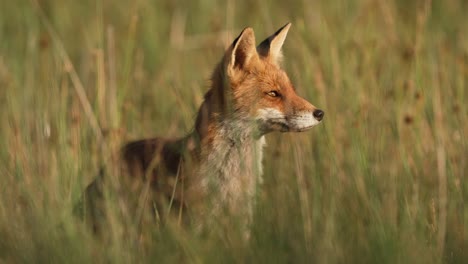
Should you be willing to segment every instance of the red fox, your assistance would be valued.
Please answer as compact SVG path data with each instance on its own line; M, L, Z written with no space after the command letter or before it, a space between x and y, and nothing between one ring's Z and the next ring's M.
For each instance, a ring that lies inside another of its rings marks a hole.
M204 221L218 218L222 215L235 216L246 223L251 220L256 191L262 172L262 151L265 144L264 135L273 131L288 132L301 132L307 130L320 123L325 113L297 95L294 87L287 75L279 66L282 56L281 49L291 24L288 23L257 46L252 28L245 28L229 47L212 74L211 85L198 112L193 131L183 138L157 138L140 140L129 143L122 148L123 163L126 170L123 174L141 182L146 181L150 189L151 197L159 202L163 196L171 206L185 211L196 221ZM95 192L96 186L90 185L87 192Z

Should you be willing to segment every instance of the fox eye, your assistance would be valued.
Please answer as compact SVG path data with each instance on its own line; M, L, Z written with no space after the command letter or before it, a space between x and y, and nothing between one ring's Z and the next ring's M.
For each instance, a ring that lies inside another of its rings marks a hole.
M267 93L268 96L273 97L278 97L280 94L276 91L271 91Z

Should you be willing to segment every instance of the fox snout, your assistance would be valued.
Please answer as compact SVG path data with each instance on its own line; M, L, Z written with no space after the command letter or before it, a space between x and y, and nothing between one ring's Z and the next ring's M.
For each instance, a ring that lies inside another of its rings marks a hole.
M287 131L294 132L300 132L305 131L320 123L324 116L324 111L317 108L306 100L296 95L294 95L290 101L286 103L283 111L287 126ZM292 92L295 93L295 91Z
M287 130L283 132L300 132L308 130L314 126L319 124L322 120L324 116L324 111L319 109L314 109L316 110L300 112L287 115L285 115L286 125L287 123Z
M300 132L305 131L320 123L324 116L324 110L316 109L311 111L307 110L290 113L285 113L275 108L268 108L266 109L260 109L258 112L258 119L262 132L265 133L276 131L285 132Z
M319 109L318 109L314 111L313 114L314 118L319 121L321 121L323 118L325 113L323 113L325 112Z

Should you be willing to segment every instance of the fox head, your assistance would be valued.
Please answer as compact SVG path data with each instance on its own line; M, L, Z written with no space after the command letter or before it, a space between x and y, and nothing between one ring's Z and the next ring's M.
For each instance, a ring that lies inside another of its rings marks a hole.
M252 28L245 28L226 51L221 62L215 70L212 77L212 88L205 96L205 101L200 109L196 124L198 132L203 135L206 131L208 116L214 116L226 118L231 115L252 121L260 133L264 134L274 131L288 132L289 131L298 132L307 130L320 123L324 116L324 112L296 94L295 88L284 71L279 67L282 55L281 49L291 24L288 23L257 46L256 45L254 33Z

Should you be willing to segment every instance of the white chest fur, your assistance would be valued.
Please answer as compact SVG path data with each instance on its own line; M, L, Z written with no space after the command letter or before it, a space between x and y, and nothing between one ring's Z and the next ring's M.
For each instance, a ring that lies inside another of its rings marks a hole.
M214 138L212 147L206 155L206 159L201 165L200 170L201 186L206 195L209 199L209 215L216 214L220 212L227 212L230 214L249 219L251 219L257 185L261 183L262 165L262 154L265 143L264 137L256 138L252 136L251 129L240 129L243 127L235 123L231 123L220 127L219 132Z

